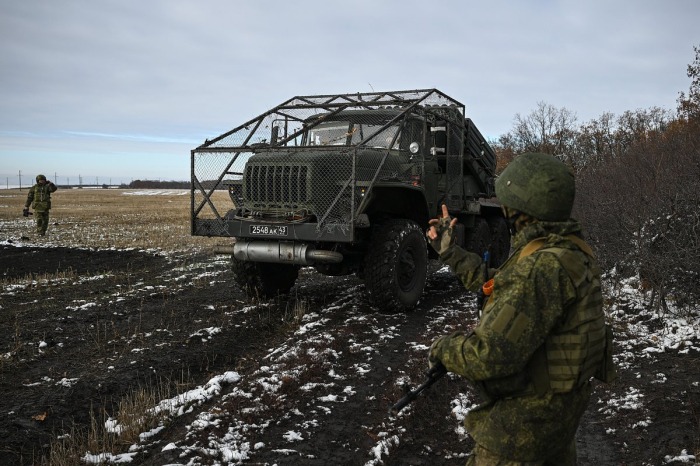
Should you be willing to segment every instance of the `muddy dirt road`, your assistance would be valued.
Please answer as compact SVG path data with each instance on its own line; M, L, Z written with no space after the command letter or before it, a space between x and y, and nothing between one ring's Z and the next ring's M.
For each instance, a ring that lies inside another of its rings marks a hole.
M426 348L437 335L472 325L476 319L473 296L465 292L450 273L435 266L424 298L416 310L407 314L383 314L371 308L363 298L362 282L354 278L324 277L305 269L289 297L268 301L248 301L233 284L225 257L132 250L95 250L6 242L0 244L0 270L5 284L0 294L0 464L40 464L63 437L89 431L91 421L115 418L121 401L140 387L159 387L170 396L200 388L225 373L218 387L166 420L163 428L131 445L130 464L311 464L462 465L473 444L460 427L460 416L479 399L459 377L444 377L400 415L389 415L388 406L402 396L402 383L420 384L426 367ZM578 436L580 464L612 465L681 464L682 452L697 454L700 446L700 359L697 350L657 352L649 357L624 356L626 367L615 385L598 386ZM633 332L620 332L619 339L635 339ZM129 444L118 445L113 454L128 451ZM679 457L666 463L668 455Z

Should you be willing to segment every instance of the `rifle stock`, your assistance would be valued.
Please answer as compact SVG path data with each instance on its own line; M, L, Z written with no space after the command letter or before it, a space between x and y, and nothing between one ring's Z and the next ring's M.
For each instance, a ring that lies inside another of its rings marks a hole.
M437 364L426 373L426 380L415 389L409 392L392 406L390 410L391 412L396 413L400 412L403 408L409 404L418 397L419 394L434 384L438 380L446 374L447 372L446 368L441 364Z

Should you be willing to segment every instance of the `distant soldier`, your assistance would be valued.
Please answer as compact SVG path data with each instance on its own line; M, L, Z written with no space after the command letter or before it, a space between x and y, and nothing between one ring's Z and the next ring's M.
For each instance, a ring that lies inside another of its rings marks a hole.
M453 244L452 238L455 222L443 206L443 218L431 220L427 235L433 247L470 290L482 290L485 296L481 319L473 331L442 336L431 344L429 359L431 367L442 364L448 371L465 376L484 398L484 402L467 414L464 425L477 444L466 465L576 465L575 434L591 394L591 377L611 382L614 376L611 351L612 334L605 323L599 270L590 248L581 238L581 224L570 218L575 192L573 173L560 160L545 154L528 153L516 157L496 180L496 192L513 235L513 255L497 270L487 270L480 257ZM493 278L483 284L486 275Z
M34 214L36 221L36 232L41 236L45 236L49 222L49 211L51 208L51 193L55 192L58 188L52 182L47 180L43 174L39 174L36 178L37 183L29 189L27 199L23 213L25 217L29 215L29 209L30 205L34 210Z

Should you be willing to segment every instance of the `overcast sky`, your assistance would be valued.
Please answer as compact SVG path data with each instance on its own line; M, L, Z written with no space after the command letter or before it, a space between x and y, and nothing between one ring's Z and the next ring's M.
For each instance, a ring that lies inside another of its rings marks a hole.
M608 112L616 113L656 106L674 110L679 91L688 92L687 66L694 58L693 46L700 46L700 0L489 1L333 0L262 1L246 0L0 0L0 185L16 183L20 171L28 183L39 171L61 183L77 183L79 174L85 183L139 179L190 180L190 149L296 95L437 88L465 104L469 115L486 137L494 139L512 129L515 114L528 115L540 101L575 112L580 124Z

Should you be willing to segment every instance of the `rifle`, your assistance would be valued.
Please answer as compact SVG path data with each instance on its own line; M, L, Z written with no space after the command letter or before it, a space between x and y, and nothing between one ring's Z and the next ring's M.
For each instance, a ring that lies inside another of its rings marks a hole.
M391 407L390 412L397 413L417 398L420 393L428 388L448 372L442 364L438 363L429 370L426 374L426 380L414 390L410 391L402 398Z
M482 259L485 266L484 269L484 283L489 282L489 266L490 254L488 250L484 251ZM487 298L485 294L482 285L477 293L477 302L479 313L480 315L483 308L486 298Z

